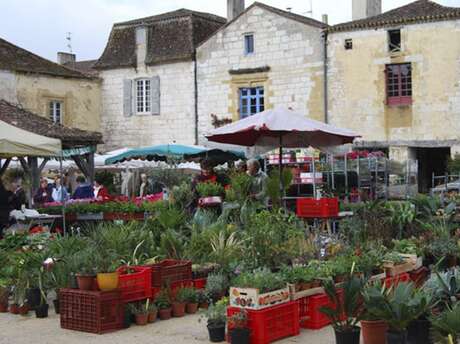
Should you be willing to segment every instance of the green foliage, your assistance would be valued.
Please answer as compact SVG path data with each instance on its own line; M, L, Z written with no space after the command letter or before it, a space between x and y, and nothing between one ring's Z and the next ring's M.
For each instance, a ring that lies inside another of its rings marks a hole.
M280 174L278 169L272 170L266 182L266 191L269 198L271 199L273 206L277 207L281 207L281 199L286 192L286 190L290 187L293 178L291 170L285 167L282 171L282 194L280 194Z
M244 173L234 173L231 177L231 186L230 190L234 193L234 200L242 204L248 199L251 190L252 182L252 177Z
M191 187L191 183L183 182L182 184L174 186L171 191L170 194L170 198L173 204L179 209L183 211L188 208L191 203L193 199L193 192Z
M226 313L227 309L228 299L224 298L223 299L209 306L204 315L208 320L208 325L212 325L216 326L223 325L226 323Z
M194 290L191 288L181 288L177 290L175 297L175 301L179 303L184 303L188 302L188 298L190 294L191 293L189 292Z
M446 309L445 311L438 315L430 318L432 329L433 336L436 343L447 343L447 338L450 334L453 339L453 343L457 343L460 338L460 303L458 303L451 308Z
M433 295L434 300L438 303L438 307L444 308L449 307L455 304L460 301L459 297L460 293L460 272L458 268L444 272L438 272L432 273L430 277L426 283L425 282L424 288Z
M103 170L105 171L97 171L95 175L96 180L100 180L101 184L105 186L110 194L115 195L113 194L117 194L118 191L115 185L114 180L115 175L113 172L107 171Z
M225 291L228 287L228 283L227 279L224 275L219 273L220 274L212 274L208 275L205 289L208 294L210 295L214 295L219 294Z
M181 291L184 302L191 303L198 303L199 301L199 296L197 290L194 288L182 288Z
M163 169L159 168L155 168L149 172L149 176L154 182L159 183L165 185L168 189L172 189L175 185L180 185L185 182L186 183L190 183L190 177L184 170L178 169L167 168Z
M402 238L404 229L408 226L412 224L415 219L416 212L415 207L412 203L408 202L388 202L384 205L387 212L389 221L398 227L398 238L400 239Z
M203 183L199 183L196 185L196 189L200 197L205 197L222 196L224 193L224 189L220 184L211 182L205 182Z
M263 269L250 272L245 272L241 274L232 281L232 286L236 287L245 288L254 288L259 290L259 293L265 293L281 289L286 287L286 283L283 279L281 274L271 272L265 269Z
M171 299L169 295L169 293L167 289L162 289L158 295L155 300L155 303L159 310L160 309L167 309L171 307Z
M321 307L320 311L326 315L330 320L335 330L341 332L347 332L352 331L362 317L361 294L365 283L363 279L355 276L351 276L344 281L341 285L343 289L343 301L341 301L337 287L332 279L323 280L323 287L333 307ZM343 315L345 319L342 320Z
M452 160L451 158L448 160L447 167L450 174L460 174L460 154L456 154Z
M315 272L307 267L303 266L296 266L292 267L286 266L281 270L282 279L288 283L294 284L301 283L307 283L313 281L315 277Z

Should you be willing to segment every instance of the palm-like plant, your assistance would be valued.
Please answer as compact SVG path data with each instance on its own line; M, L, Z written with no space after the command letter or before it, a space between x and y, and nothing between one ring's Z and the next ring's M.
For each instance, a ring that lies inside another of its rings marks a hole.
M364 287L365 283L364 279L351 274L341 285L343 289L343 297L341 297L338 289L332 278L323 281L323 287L329 299L333 305L333 307L321 307L320 311L326 315L330 320L334 329L338 332L350 332L354 330L361 319L363 310L362 307L361 293Z
M453 308L449 308L441 314L430 319L432 326L433 339L438 343L448 343L448 338L450 335L453 340L453 343L457 343L460 338L460 304L456 304Z

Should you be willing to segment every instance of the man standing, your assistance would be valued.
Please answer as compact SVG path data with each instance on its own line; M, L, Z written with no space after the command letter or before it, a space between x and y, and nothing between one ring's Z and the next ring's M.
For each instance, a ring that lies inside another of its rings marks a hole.
M266 190L267 175L260 169L260 165L259 161L255 159L252 159L247 162L247 174L253 177L252 185L251 186L250 197L255 200L259 201L266 205L268 201Z

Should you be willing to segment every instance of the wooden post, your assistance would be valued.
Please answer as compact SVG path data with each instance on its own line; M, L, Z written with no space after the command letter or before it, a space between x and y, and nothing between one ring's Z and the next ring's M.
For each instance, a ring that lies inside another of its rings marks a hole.
M0 176L2 176L8 167L11 161L11 158L9 158L5 160L5 162L1 165L0 170Z
M94 153L89 153L87 156L88 175L88 178L92 186L93 182L94 184L95 174L95 170L94 157Z

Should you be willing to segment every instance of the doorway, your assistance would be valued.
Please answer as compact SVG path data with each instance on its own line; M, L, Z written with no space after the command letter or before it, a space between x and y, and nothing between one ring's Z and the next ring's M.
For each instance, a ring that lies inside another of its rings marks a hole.
M447 163L450 156L450 147L441 147L439 148L416 148L416 158L418 161L419 170L418 173L418 178L419 192L424 193L428 193L432 185L432 177L433 173L436 175L443 175L447 170Z

